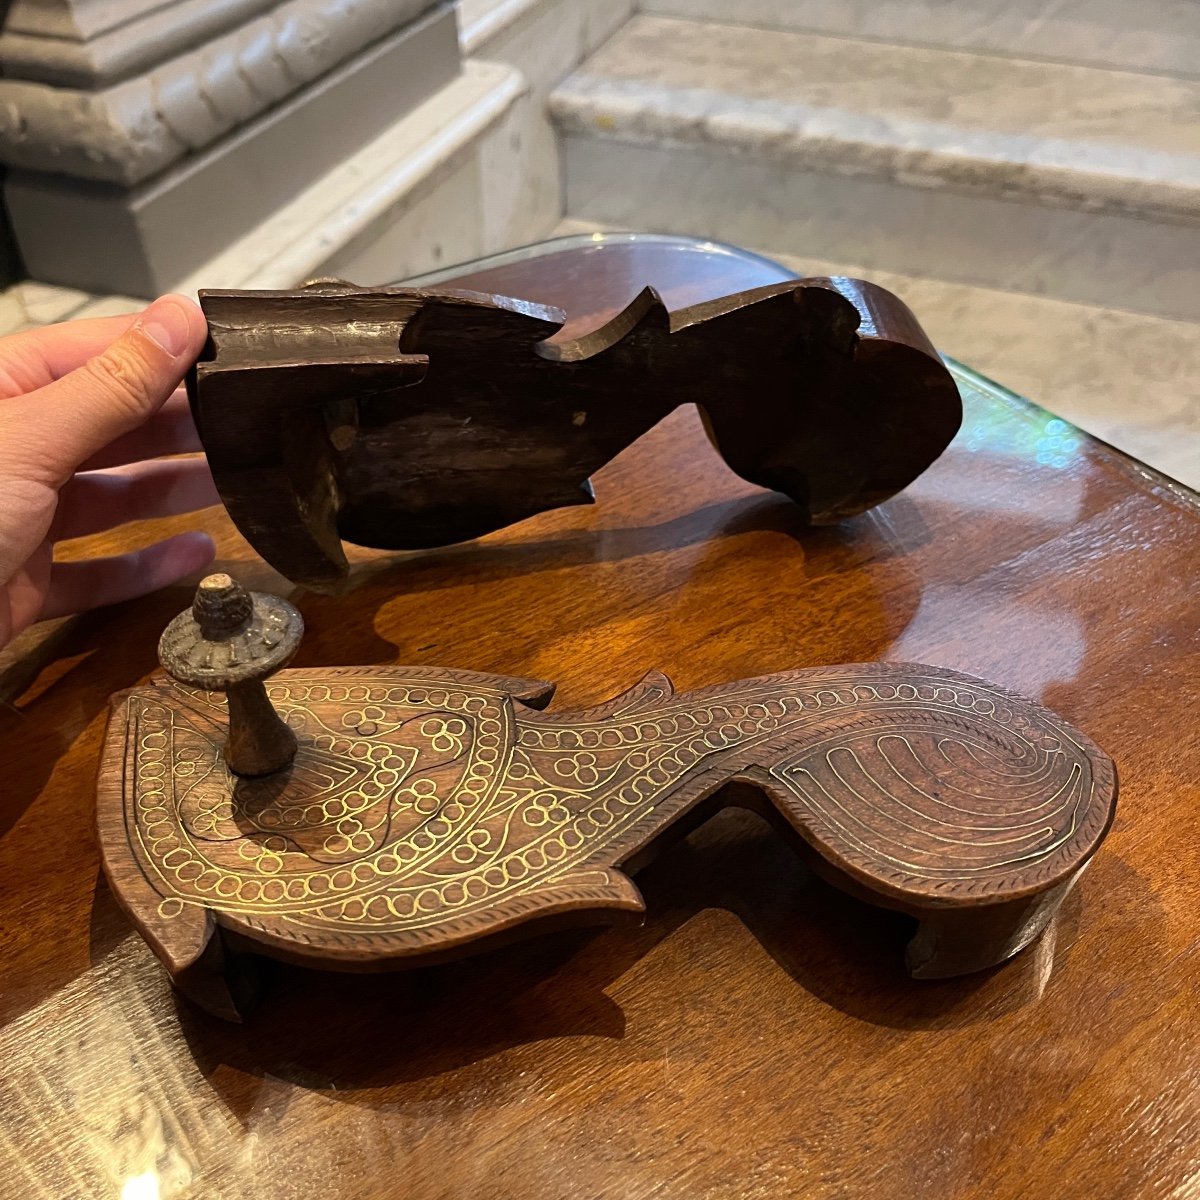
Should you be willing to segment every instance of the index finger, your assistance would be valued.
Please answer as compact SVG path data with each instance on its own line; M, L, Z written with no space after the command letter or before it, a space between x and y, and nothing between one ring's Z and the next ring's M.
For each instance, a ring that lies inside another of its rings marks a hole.
M68 374L105 350L135 322L140 312L107 317L87 318L15 333L0 339L0 401L44 387Z

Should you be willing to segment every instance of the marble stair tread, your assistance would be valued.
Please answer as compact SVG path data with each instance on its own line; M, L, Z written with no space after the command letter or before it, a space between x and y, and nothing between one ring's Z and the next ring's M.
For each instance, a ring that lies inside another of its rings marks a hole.
M1173 224L1200 225L1200 80L781 30L637 15L555 90L550 103L563 133L641 144L712 147L832 175L873 177L918 188L940 189L1090 212L1120 213Z
M641 0L640 10L658 15L727 22L929 46L978 50L1021 57L1200 77L1200 5L1190 0L906 0L736 0Z
M795 270L798 275L842 275L870 279L905 299L939 350L1173 479L1200 492L1200 384L1195 367L1200 358L1200 323L1047 298L775 252L759 245L755 250ZM595 232L602 227L593 222L569 218L554 231L558 236Z

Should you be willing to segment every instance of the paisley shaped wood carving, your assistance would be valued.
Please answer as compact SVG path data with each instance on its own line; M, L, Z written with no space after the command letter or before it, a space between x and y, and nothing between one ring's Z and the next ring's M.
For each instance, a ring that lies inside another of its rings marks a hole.
M1117 788L1113 764L1089 739L1043 708L970 676L919 664L868 664L799 670L678 695L658 672L608 704L584 711L544 712L550 684L422 666L283 671L266 683L268 698L296 737L296 756L280 770L254 778L232 774L224 753L229 724L224 697L164 678L114 698L99 785L98 825L105 867L115 893L184 992L216 1014L236 1019L241 1003L237 954L251 951L329 968L371 970L435 961L556 926L600 922L644 907L631 875L661 847L727 804L747 806L767 815L817 873L862 899L918 918L907 966L918 977L952 976L997 964L1035 939L1103 838L1113 817Z
M590 476L679 405L695 402L703 412L714 444L732 470L755 484L787 494L813 524L831 523L866 510L904 488L942 452L960 426L961 404L955 383L909 310L896 296L868 282L843 278L809 278L755 289L669 313L651 288L593 331L573 339L558 338L562 312L511 298L467 292L390 288L366 289L327 280L293 292L201 292L211 340L188 383L195 417L223 502L241 531L264 558L290 579L321 590L336 587L348 571L341 541L385 549L429 547L476 537L550 508L592 502Z

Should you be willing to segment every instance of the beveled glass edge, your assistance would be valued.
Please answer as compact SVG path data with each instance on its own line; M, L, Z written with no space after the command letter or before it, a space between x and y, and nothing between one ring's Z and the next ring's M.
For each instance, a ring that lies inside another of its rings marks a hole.
M765 256L727 243L679 235L637 232L597 232L569 234L464 261L409 277L390 286L421 287L433 285L466 273L495 268L518 262L530 261L551 254L568 250L609 245L643 244L648 245L671 245L683 250L734 258L744 261L757 263L788 275L793 275L789 268Z
M1115 466L1131 475L1158 494L1166 493L1190 509L1200 509L1200 493L1143 461L1030 399L1005 387L974 369L942 353L941 358L957 382L964 383L987 396L1031 418L1044 417L1060 421L1083 439L1106 452Z

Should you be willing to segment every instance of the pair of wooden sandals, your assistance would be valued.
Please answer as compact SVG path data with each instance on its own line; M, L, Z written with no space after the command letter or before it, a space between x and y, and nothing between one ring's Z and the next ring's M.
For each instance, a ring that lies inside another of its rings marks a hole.
M250 1002L248 961L260 954L340 970L375 970L438 961L553 927L607 921L645 907L631 875L658 850L728 804L761 811L818 874L855 896L915 918L907 968L922 979L976 971L1004 960L1036 938L1108 831L1118 790L1112 762L1091 741L1045 709L980 680L932 666L877 663L798 670L679 695L657 671L617 699L587 711L546 711L551 684L422 666L285 670L304 628L293 606L215 575L164 634L159 653L168 675L114 698L99 784L98 823L106 870L115 893L184 993L215 1014L237 1020ZM321 590L343 587L348 569L342 541L383 548L430 547L477 536L555 506L590 501L590 475L681 403L697 403L724 461L747 480L787 494L813 523L833 522L866 510L905 487L942 452L962 420L956 384L902 302L876 286L856 280L809 279L773 285L670 313L650 289L598 328L565 338L560 313L541 305L477 292L353 288L331 280L290 293L204 293L212 341L189 382L194 412L221 495L235 523L266 560L296 582Z

